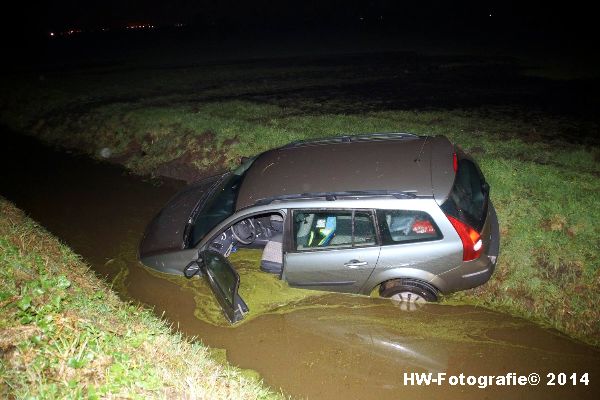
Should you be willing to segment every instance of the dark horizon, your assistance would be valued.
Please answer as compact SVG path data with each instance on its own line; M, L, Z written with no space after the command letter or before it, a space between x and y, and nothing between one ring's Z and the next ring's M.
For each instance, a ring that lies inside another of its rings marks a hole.
M591 33L596 18L588 4L569 3L551 4L535 1L482 1L466 0L455 2L435 0L411 2L380 0L286 1L258 0L240 3L232 0L217 1L209 0L198 1L180 0L165 2L156 0L144 1L140 0L124 1L111 0L79 2L71 0L59 0L52 2L44 2L39 6L19 5L17 9L5 14L4 29L9 28L13 37L45 34L52 31L63 31L71 29L96 30L103 28L117 28L138 23L147 23L161 26L181 23L192 27L196 30L212 30L221 32L245 30L270 32L309 29L333 29L350 30L371 29L396 32L410 31L437 32L444 33L449 31L468 32L486 31L501 34L510 34L515 31L542 34L562 34L575 35Z
M267 48L271 43L274 50L287 40L298 43L305 40L307 48L321 37L330 41L331 51L337 51L340 43L349 48L353 41L370 40L374 42L438 41L464 47L476 46L493 49L552 49L553 53L571 57L574 49L578 58L595 60L596 39L592 31L596 17L584 3L550 4L538 2L464 0L459 2L432 0L421 2L407 2L382 0L286 1L259 0L239 4L232 0L219 1L209 0L196 1L178 0L171 2L137 0L122 2L114 0L78 2L73 0L59 0L34 7L24 4L4 15L2 38L6 61L2 68L40 65L46 57L86 57L92 51L126 51L131 48L148 47L158 42L176 46L210 42L255 43ZM137 24L152 24L156 28L137 30L124 28ZM70 30L82 30L74 35L61 34ZM356 51L363 51L358 45Z

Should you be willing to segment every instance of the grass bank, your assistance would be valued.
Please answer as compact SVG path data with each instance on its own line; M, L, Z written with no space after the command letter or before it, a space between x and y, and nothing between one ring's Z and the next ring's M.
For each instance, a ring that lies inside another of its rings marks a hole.
M172 332L169 326L150 311L121 301L107 285L98 279L73 252L0 196L0 397L5 398L231 398L237 399L280 398L253 378L246 377L240 370L219 364L211 358L207 348L197 343L193 343Z
M250 156L293 140L344 134L383 131L398 131L429 135L445 135L476 157L489 181L501 224L502 243L498 269L487 285L451 296L445 301L477 304L530 318L593 344L600 345L600 223L600 178L600 149L596 140L598 121L569 114L551 114L535 107L535 101L523 102L535 89L552 87L552 83L520 78L509 64L454 62L445 59L427 64L419 60L350 65L308 64L303 67L284 65L229 65L176 69L109 71L90 70L80 73L22 77L7 83L15 97L3 100L0 118L13 129L34 135L52 143L120 163L139 173L154 173L192 180L204 174L235 165L241 156ZM473 105L473 99L493 101L498 98L515 105ZM438 95L447 99L426 104L419 101Z

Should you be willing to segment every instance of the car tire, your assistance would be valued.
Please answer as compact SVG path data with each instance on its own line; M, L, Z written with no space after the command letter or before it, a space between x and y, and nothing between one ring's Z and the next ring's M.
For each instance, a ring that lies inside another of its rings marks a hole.
M380 286L379 293L381 297L388 298L397 303L413 303L438 302L438 292L434 287L427 283L410 279L397 279L395 280L387 281Z

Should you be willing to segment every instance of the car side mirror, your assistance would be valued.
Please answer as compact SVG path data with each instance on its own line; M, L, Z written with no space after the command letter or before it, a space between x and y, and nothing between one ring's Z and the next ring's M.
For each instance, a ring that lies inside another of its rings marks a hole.
M200 266L199 261L202 261L200 260L194 260L189 263L184 269L184 276L187 278L192 278L192 277L200 272Z

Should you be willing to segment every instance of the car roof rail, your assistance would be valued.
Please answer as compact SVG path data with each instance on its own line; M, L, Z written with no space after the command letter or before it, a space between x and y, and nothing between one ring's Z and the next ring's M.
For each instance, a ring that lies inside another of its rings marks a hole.
M256 206L269 204L275 201L303 199L323 198L327 201L334 201L339 198L348 197L361 197L384 196L391 196L400 199L414 199L418 197L421 198L431 196L418 196L415 192L407 191L371 190L373 191L354 191L332 192L317 192L307 193L289 194L265 198L257 200L254 204Z
M283 149L306 146L321 145L329 144L346 143L370 141L399 140L412 140L420 138L422 137L413 133L393 132L380 132L378 133L371 133L351 135L345 135L321 138L295 141L281 147Z

